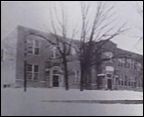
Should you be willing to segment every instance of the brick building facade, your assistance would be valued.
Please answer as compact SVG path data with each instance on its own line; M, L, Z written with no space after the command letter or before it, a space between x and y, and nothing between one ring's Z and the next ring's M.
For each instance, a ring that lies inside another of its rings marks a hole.
M49 88L54 87L64 87L64 80L62 60L58 57L58 53L55 47L46 41L46 39L51 40L54 42L56 41L52 35L35 30L27 28L21 26L17 26L19 27L13 32L5 39L3 40L2 45L2 53L3 53L1 57L2 69L3 85L8 85L21 87L24 83L24 77L26 74L27 82L27 86L32 87L45 87ZM116 44L110 41L104 45L101 50L102 54L102 57L111 57L108 61L103 62L100 67L101 73L96 74L94 66L92 72L91 85L93 89L124 89L143 90L143 67L142 63L143 59L143 56L135 53L130 52L117 48ZM79 62L77 58L77 54L74 48L72 48L68 57L69 80L70 88L79 88L80 78L80 69ZM77 47L77 40L73 47ZM6 71L10 71L11 75L8 75ZM100 44L101 42L97 43Z
M143 56L138 54L117 48L117 45L111 41L107 43L103 46L101 50L103 54L101 55L105 58L112 58L108 60L103 62L101 66L101 73L97 79L98 80L99 80L98 84L99 84L101 89L124 89L122 90L128 89L139 90L143 90Z

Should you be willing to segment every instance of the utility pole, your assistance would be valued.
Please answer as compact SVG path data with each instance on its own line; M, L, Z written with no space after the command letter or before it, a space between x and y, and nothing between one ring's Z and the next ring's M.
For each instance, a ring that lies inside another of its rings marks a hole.
M25 47L24 52L25 50L24 55L24 85L23 83L24 87L24 92L28 91L27 90L27 63L26 59L27 55L27 36L29 35L25 36L24 41L24 45Z
M27 90L27 72L26 74L27 68L27 63L25 59L24 64L24 92L28 91Z

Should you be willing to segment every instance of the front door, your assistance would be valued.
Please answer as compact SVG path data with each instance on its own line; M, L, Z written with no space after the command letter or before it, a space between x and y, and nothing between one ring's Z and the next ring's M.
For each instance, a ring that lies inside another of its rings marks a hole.
M59 75L53 75L53 87L59 87Z
M108 79L108 89L110 89L111 91L112 87L112 79Z

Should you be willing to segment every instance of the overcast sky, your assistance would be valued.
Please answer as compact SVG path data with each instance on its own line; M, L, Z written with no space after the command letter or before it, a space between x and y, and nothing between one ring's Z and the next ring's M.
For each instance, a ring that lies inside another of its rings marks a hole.
M21 25L32 28L40 30L46 31L46 28L43 26L49 27L50 23L49 20L50 22L49 8L50 2L46 2L42 1L43 2L38 1L30 2L21 1L17 2L2 2L1 5L1 26L1 39L4 39L10 32L14 30L17 25ZM137 14L136 10L136 6L140 6L143 10L143 1L109 1L109 4L114 4L116 13L115 17L119 20L118 21L122 23L127 22L127 27L128 27L132 28L126 33L113 40L113 41L117 43L119 47L128 50L143 54L143 44L142 40L136 47L136 44L138 40L136 37L142 35L142 32L139 31L139 27L143 28L143 18ZM68 14L71 19L71 24L73 25L77 25L77 21L80 17L80 11L79 2L77 1L67 1L63 3L66 5Z

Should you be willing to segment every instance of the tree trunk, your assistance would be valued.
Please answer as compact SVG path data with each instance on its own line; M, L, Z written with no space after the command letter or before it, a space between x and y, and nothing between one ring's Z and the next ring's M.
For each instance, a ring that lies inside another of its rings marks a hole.
M84 79L85 74L84 76L84 71L85 67L84 69L82 62L80 62L81 75L80 82L80 91L83 91L84 89L84 81L85 77Z
M96 81L97 89L100 89L100 82L98 78L98 74L101 74L101 68L100 64L96 64L95 71L96 69Z
M64 69L64 73L65 85L65 89L68 90L69 90L69 86L68 77L68 69L66 57L64 55L63 60Z
M86 81L85 86L86 84L86 89L90 89L91 87L91 80L92 74L90 66L89 68L87 68L85 75L86 73L85 77L86 75Z

